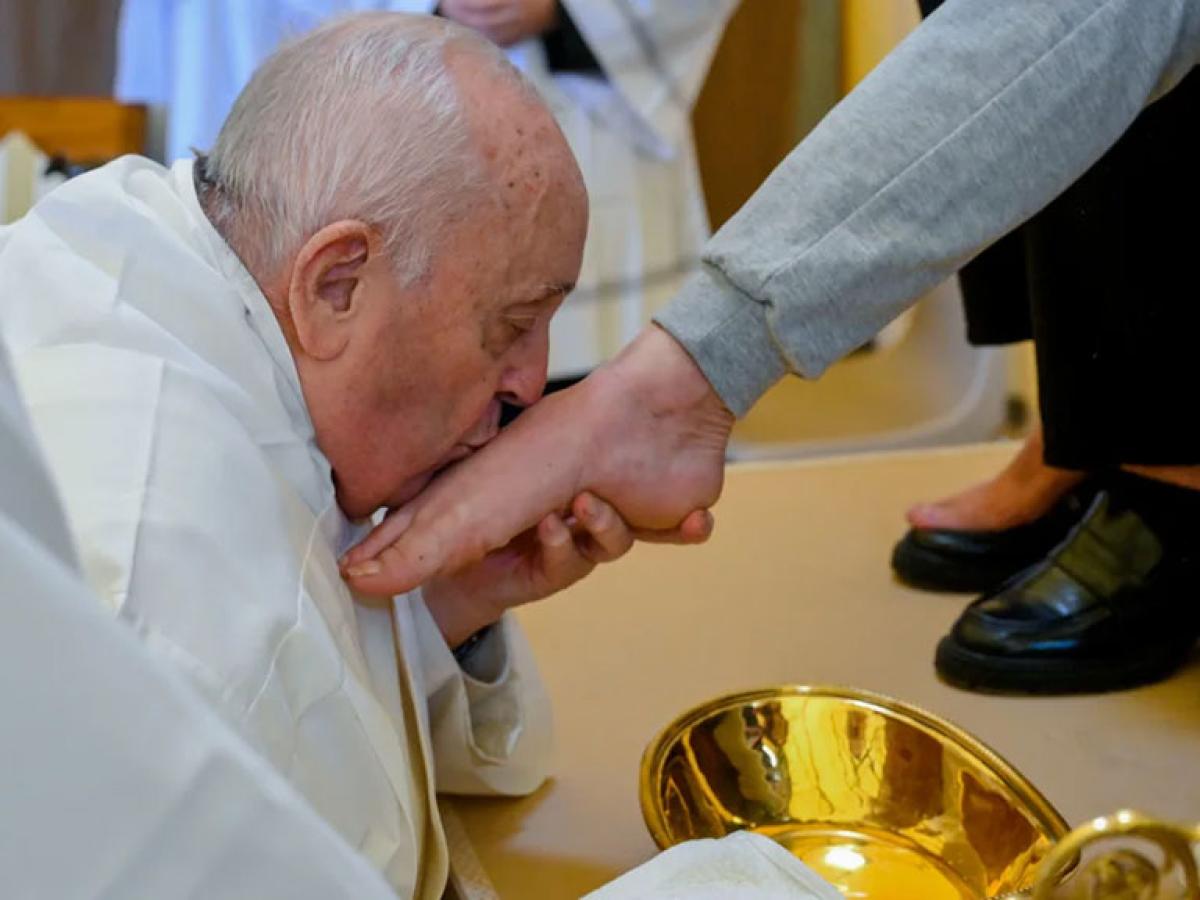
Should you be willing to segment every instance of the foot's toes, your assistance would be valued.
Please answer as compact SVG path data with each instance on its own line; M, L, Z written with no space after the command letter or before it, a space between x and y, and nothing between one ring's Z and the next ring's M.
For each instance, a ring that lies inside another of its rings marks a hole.
M941 504L928 503L914 505L906 513L906 519L911 527L919 529L936 529L950 527L947 511Z

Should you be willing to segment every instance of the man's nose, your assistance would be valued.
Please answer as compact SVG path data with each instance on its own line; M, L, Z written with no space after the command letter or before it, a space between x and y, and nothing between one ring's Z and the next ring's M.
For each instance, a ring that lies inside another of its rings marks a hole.
M542 395L546 386L548 359L548 328L534 340L529 340L523 351L502 374L497 393L500 399L507 404L523 407L533 405Z

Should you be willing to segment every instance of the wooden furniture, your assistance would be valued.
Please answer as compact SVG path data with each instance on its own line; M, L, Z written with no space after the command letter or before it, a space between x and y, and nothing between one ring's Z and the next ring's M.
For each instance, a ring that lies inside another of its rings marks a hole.
M729 22L693 114L697 152L711 223L715 229L736 212L779 162L841 97L841 7L826 0L756 0L741 3Z
M48 156L64 156L72 163L95 164L126 154L143 152L146 144L146 110L144 106L122 104L110 99L83 97L37 97L3 96L0 100L0 136L14 130L23 131Z

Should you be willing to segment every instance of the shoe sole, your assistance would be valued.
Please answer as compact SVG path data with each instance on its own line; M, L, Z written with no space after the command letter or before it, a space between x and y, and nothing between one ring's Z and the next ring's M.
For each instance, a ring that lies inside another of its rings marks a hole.
M895 547L892 557L892 567L898 578L909 586L924 590L952 593L986 593L996 588L1014 574L1026 568L1029 564L1006 567L1002 570L984 570L977 564L964 563L935 552L902 541Z
M948 635L938 643L935 660L936 670L943 680L954 686L976 691L1033 694L1066 694L1097 693L1127 689L1160 681L1177 671L1189 658L1195 643L1194 639L1184 643L1150 648L1134 656L1109 660L1065 659L1030 659L991 656L964 647Z

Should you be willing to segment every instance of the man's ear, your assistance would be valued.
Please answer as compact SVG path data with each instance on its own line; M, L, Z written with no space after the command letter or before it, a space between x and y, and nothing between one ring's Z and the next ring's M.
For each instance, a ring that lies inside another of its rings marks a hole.
M307 240L295 258L287 298L290 316L301 349L309 356L319 360L329 360L341 354L349 342L352 325L361 314L363 293L360 289L367 265L379 251L379 239L373 230L362 221L346 220L322 228Z

